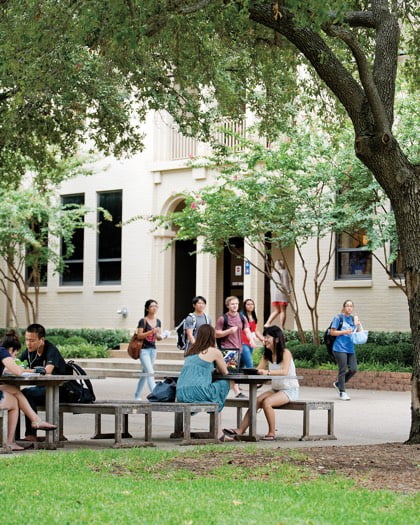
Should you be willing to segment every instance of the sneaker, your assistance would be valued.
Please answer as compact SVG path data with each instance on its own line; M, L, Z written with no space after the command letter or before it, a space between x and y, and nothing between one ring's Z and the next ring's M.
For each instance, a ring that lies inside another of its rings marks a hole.
M247 397L247 396L240 392L240 393L235 396L238 399L246 399Z
M142 398L138 396L135 396L134 399L134 401L142 401Z
M340 400L349 400L351 399L349 395L345 392L340 392Z
M336 381L334 382L333 382L332 386L336 389L339 394L340 394L340 390L338 386L338 382Z

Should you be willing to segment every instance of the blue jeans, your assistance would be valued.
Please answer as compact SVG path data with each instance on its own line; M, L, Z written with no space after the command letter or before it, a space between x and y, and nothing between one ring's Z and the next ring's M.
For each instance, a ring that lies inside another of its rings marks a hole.
M157 351L155 347L151 348L142 349L141 351L139 360L142 365L142 372L149 373L154 373L153 365L155 361ZM154 376L150 376L146 377L140 377L135 394L135 397L141 397L141 394L147 379L147 384L151 393L154 388L155 384Z
M240 360L240 368L253 368L253 362L252 358L253 348L250 346L246 344L242 344L242 350Z
M339 368L338 373L338 378L337 382L340 392L346 392L345 385L356 373L357 369L357 364L356 353L334 352L333 353L337 362Z

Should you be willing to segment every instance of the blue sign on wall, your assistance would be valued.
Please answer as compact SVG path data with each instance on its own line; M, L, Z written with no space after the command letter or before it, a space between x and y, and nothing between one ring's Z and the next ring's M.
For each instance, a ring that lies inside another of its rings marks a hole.
M250 275L251 271L251 266L249 261L247 259L244 263L244 271L245 275Z

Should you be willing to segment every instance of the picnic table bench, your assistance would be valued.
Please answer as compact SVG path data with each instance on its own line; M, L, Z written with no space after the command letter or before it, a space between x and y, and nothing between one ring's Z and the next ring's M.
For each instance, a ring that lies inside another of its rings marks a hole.
M334 402L320 401L310 401L300 400L298 401L292 401L284 405L274 408L278 410L284 410L303 411L303 432L299 439L300 441L313 440L333 440L337 439L334 434ZM315 435L310 434L310 413L315 410L322 410L327 411L327 434ZM243 408L248 408L248 399L234 399L226 399L225 403L225 407L235 407L237 410L237 427L239 427L242 420L242 412Z
M137 401L101 400L94 403L87 404L73 403L66 403L60 404L60 422L62 426L64 413L83 414L95 414L95 433L92 439L114 438L114 447L118 448L139 445L121 442L123 437L133 437L129 434L128 423L128 415L137 414L145 414L145 429L143 446L152 446L152 412L174 412L174 431L170 438L183 438L181 445L186 445L209 442L215 443L219 432L218 403L198 403L162 402L156 403ZM191 415L201 412L208 413L210 417L209 426L209 432L191 433ZM102 432L102 414L114 414L115 431L111 434Z

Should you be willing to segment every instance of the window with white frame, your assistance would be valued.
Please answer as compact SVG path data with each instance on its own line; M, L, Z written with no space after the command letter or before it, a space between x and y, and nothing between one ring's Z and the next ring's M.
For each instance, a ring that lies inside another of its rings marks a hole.
M343 233L337 236L336 261L336 279L340 280L351 279L371 279L372 275L372 254L367 248L368 241L365 231L361 230L350 234L348 233Z
M69 255L66 254L68 248L64 239L61 239L61 254L64 259L65 266L60 276L60 285L65 286L70 286L83 285L84 257L84 228L79 228L74 231L71 239L71 243L73 246L73 252ZM75 205L80 206L84 205L84 194L74 194L72 195L66 195L61 197L61 202L63 206Z
M98 212L98 218L99 228L97 240L97 284L121 284L121 278L122 230L121 226L122 216L122 190L98 193L98 206L108 211L112 215L112 220L106 220L103 210Z

